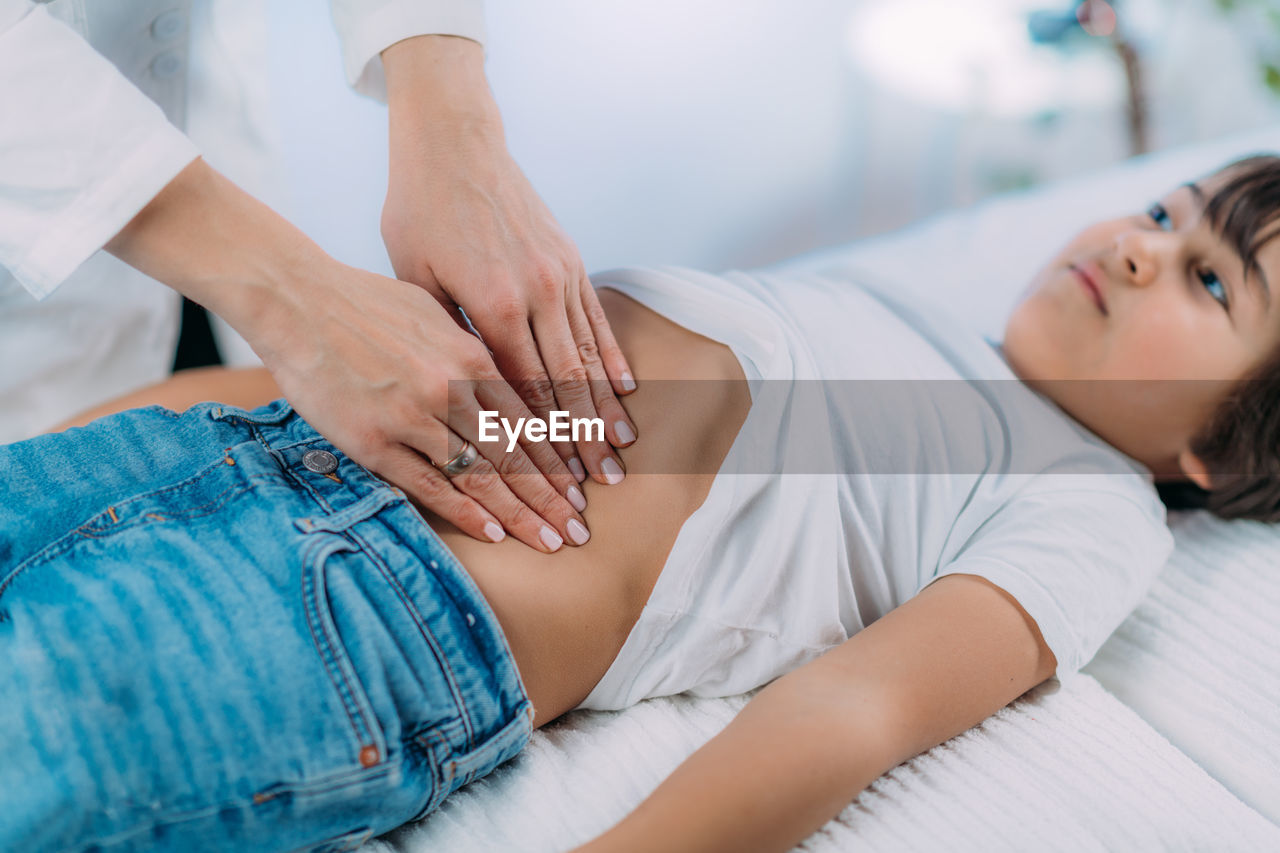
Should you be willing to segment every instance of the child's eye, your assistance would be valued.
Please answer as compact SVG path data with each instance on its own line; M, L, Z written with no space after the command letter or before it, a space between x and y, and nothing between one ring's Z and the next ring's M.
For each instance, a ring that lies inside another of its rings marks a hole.
M1172 230L1172 221L1166 209L1162 204L1157 202L1152 204L1147 211L1147 215L1160 227L1165 230Z
M1214 299L1220 303L1224 308L1229 310L1229 303L1227 298L1225 286L1216 274L1211 270L1197 271L1196 275Z

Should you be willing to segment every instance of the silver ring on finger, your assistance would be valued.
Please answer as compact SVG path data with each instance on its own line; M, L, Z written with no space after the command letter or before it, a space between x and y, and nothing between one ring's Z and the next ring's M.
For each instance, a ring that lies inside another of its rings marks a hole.
M461 450L445 462L436 466L447 477L452 478L461 474L470 468L479 458L479 453L475 446L469 442L464 440Z

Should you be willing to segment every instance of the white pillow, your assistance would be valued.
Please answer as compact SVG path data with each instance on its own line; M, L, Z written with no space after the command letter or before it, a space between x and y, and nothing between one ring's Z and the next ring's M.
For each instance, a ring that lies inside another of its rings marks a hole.
M940 214L893 233L811 253L776 264L770 269L856 274L860 269L880 280L896 283L948 311L983 334L997 340L1002 339L1004 323L1017 297L1039 268L1087 224L1118 215L1138 213L1170 189L1248 154L1280 151L1280 126L1212 142L1136 158L1093 174L993 198L969 208Z

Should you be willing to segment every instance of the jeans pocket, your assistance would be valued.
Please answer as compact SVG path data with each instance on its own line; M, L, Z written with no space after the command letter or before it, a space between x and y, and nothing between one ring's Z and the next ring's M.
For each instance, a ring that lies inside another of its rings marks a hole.
M371 702L339 628L341 602L330 595L329 572L336 563L346 560L360 562L364 559L358 547L342 534L321 532L310 540L303 559L302 590L302 603L316 652L344 710L357 746L356 761L361 767L370 768L387 758L385 737ZM350 624L351 620L343 619L344 623Z
M120 838L121 849L155 844L181 850L247 831L281 849L360 826L378 826L378 814L397 769L386 761L385 737L348 652L351 622L330 593L330 573L368 559L340 534L297 535L289 510L234 481L240 466L220 466L211 474L117 507L115 524L69 533L10 585L3 600L6 617L0 624L0 681L7 689L0 707L0 740L7 748L0 765L0 796L10 820L0 818L0 849L63 849Z

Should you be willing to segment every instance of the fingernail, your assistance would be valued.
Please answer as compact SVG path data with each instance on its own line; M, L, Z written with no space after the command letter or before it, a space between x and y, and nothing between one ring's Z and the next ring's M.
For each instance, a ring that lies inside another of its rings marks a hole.
M493 542L501 542L505 537L505 533L502 527L493 521L490 521L485 524L484 531L486 536Z
M637 386L635 380L629 372L623 372L620 381L623 390L629 392L634 390Z
M613 485L620 483L624 478L624 474L618 463L611 457L606 457L600 466L608 484Z
M570 471L580 484L586 479L586 471L581 461L576 457L572 457L567 464Z
M567 492L567 498L576 511L581 512L585 510L587 503L584 495L580 489L576 486L570 486Z
M575 519L571 519L567 525L567 531L571 540L577 545L585 544L589 540L590 536L589 532L586 527Z
M550 551L556 551L563 545L563 539L549 526L544 525L540 534L540 539L546 548Z
M635 441L636 437L635 433L625 421L620 420L614 423L615 431L620 441L624 444L629 444Z

